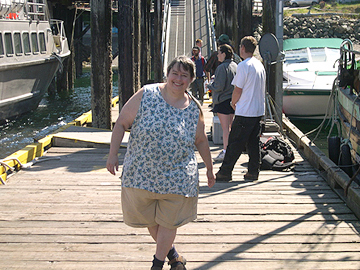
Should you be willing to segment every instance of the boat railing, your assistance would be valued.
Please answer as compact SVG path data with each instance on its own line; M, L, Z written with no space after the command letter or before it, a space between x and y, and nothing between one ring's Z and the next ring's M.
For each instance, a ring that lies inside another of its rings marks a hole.
M28 19L39 21L46 21L48 20L46 4L45 0L27 0L26 5L26 13L28 17Z
M50 23L51 27L55 45L58 52L58 54L65 53L69 50L68 47L67 38L65 32L64 26L64 22L62 20L52 19L51 18Z
M10 19L14 19L18 18L18 14L17 13L23 8L25 4L25 0L0 0L0 16L2 17L6 17Z
M360 66L357 60L357 57L360 56L360 52L355 50L354 51L353 45L351 41L347 39L346 39L341 43L340 50L340 55L338 68L338 72L339 86L341 87L345 87L350 86L352 89L354 86L354 81L355 77L359 76L359 70ZM359 89L357 89L358 91L357 92L359 93Z
M215 31L214 25L213 10L213 2L212 0L209 0L205 1L206 8L207 20L208 34L209 32L208 39L209 37L208 55L210 56L212 52L217 51L217 47Z

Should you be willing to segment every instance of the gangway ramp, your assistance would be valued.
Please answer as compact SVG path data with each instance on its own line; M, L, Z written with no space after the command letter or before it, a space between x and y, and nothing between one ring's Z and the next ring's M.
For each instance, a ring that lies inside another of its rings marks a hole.
M212 38L210 29L211 29L209 14L209 5L211 5L211 1L203 0L173 0L169 2L168 17L165 16L166 30L165 50L164 57L164 70L174 57L181 55L191 56L191 49L195 44L195 40L199 38L204 42L201 51L203 56L207 59L212 49L211 42Z

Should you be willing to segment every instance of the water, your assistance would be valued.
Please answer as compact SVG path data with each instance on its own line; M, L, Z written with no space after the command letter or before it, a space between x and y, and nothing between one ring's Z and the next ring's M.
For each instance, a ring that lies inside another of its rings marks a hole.
M322 121L323 120L291 120L292 123L300 130L305 134L315 129L317 129L316 131L309 134L307 136L319 149L327 155L328 155L328 145L327 140L328 136L337 136L338 134L337 130L336 125L332 128L331 127L331 120L326 120L320 130L319 135L318 133L318 129L317 128L321 125Z
M53 132L62 126L72 121L87 111L91 110L91 104L90 69L85 69L83 75L75 81L75 85L68 97L51 97L46 94L42 100L39 106L35 111L25 114L18 118L0 126L0 160L17 151L34 142L34 139L40 139ZM114 76L113 81L113 96L117 95L118 91L117 82L117 76ZM115 71L113 75L117 75Z

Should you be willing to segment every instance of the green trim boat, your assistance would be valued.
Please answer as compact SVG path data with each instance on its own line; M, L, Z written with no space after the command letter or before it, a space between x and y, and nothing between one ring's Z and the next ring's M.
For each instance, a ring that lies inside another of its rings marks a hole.
M304 119L322 119L330 116L333 109L330 99L330 95L332 91L338 68L337 61L340 54L340 46L343 40L338 38L296 38L284 40L283 47L285 55L285 60L283 64L283 111L289 118Z

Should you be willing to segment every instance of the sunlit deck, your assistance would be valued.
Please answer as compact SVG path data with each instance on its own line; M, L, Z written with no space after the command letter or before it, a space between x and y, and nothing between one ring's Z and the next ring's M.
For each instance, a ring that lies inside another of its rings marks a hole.
M247 155L242 155L234 172L233 183L218 183L210 190L206 185L205 168L199 156L199 163L201 184L197 220L180 228L175 242L178 250L188 259L187 269L193 270L208 269L360 269L360 252L359 221L340 198L330 188L318 173L296 152L296 165L294 172L262 171L258 182L246 183L242 179L246 169ZM45 156L49 160L37 163L28 170L23 170L8 179L7 185L0 186L1 205L0 222L0 248L3 258L0 262L0 269L150 269L152 256L155 250L155 245L145 229L136 229L126 226L122 220L120 197L120 180L106 171L105 166L108 150L106 143L110 137L110 132L93 132L85 129L80 133L88 145L100 138L96 148L83 148L85 144L75 137L72 141L69 135L62 147L51 147ZM213 115L205 103L203 107L209 132ZM213 156L221 149L210 142ZM121 148L121 162L126 148ZM220 164L215 165L215 172Z

